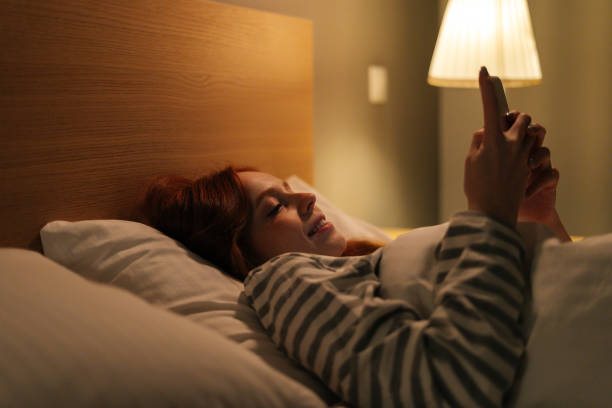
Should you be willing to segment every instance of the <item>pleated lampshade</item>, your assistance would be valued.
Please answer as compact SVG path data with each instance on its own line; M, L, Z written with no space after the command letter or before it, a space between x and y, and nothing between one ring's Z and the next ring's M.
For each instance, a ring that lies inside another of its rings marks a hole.
M491 74L501 78L505 87L519 87L535 85L541 82L542 75L526 0L449 0L445 12L432 59L427 80L430 85L446 87L478 87L477 76L481 66L486 66Z

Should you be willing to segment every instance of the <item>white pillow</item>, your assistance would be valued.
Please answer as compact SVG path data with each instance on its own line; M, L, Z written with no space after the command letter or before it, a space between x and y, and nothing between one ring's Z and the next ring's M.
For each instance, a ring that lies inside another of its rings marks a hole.
M543 241L535 249L532 280L533 291L532 312L529 323L530 335L527 346L527 358L516 401L517 407L542 406L603 407L612 404L612 233L583 239L578 242L562 244L554 238Z
M391 237L381 229L363 220L350 216L335 206L320 193L307 183L294 174L286 179L287 182L294 191L299 192L309 192L314 194L317 198L316 204L325 215L328 220L332 222L338 231L347 239L362 239L386 243L392 241Z
M336 402L337 398L323 383L277 349L261 326L255 313L248 305L242 295L243 285L157 230L140 223L116 220L91 220L72 223L63 221L50 222L40 231L45 255L88 279L121 287L156 305L188 317L194 322L213 329L257 354L271 366L314 391L328 403ZM286 180L295 191L308 191L317 195L317 204L326 216L347 239L366 239L385 243L392 240L385 232L371 224L348 215L336 207L308 184L296 176L291 176Z
M211 330L196 325L188 320L154 307L123 290L89 282L37 253L31 251L0 248L0 324L3 334L0 338L0 407L90 407L97 406L120 407L251 407L324 407L324 403L310 391L272 369L253 354Z
M243 297L243 287L242 283L225 274L175 241L155 229L140 223L117 220L90 220L77 222L55 221L46 225L40 232L45 255L88 279L121 287L156 305L187 317L197 324L213 329L256 354L272 367L309 388L329 403L338 399L320 381L288 357L276 347L260 324L256 314Z
M525 240L528 258L532 258L532 302L526 306L525 332L528 337L525 364L512 400L508 405L520 407L543 406L598 407L609 406L612 386L612 234L588 238L578 242L562 244L545 227L538 224L519 224L518 229ZM435 226L419 228L402 235L383 249L384 253L381 263L381 292L383 296L401 298L407 294L417 299L424 310L432 309L430 295L421 287L431 285L435 247L446 231L447 223Z

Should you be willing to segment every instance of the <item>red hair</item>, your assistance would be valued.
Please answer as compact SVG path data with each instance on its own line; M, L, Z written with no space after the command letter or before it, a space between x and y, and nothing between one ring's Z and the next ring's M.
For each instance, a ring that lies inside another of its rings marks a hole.
M357 256L369 254L380 248L384 246L384 243L375 242L367 240L348 240L347 245L341 256Z
M212 173L194 181L183 177L170 175L157 177L148 187L142 207L145 218L154 227L183 244L192 251L241 280L252 266L240 247L245 247L245 231L251 211L251 205L234 168L228 167L222 170Z
M241 280L247 275L249 270L255 266L253 252L246 233L252 211L252 206L237 173L254 169L246 168L236 169L230 166L222 170L211 173L194 181L184 177L169 175L157 177L149 185L142 204L142 213L148 223L167 235L184 244L187 248ZM383 245L365 241L349 241L342 256L367 255Z

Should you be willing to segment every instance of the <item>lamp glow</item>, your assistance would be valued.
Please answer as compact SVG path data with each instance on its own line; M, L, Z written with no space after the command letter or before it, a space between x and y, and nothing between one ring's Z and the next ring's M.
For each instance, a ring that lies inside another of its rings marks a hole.
M368 68L368 98L371 104L385 104L387 101L387 71L384 66L370 65Z
M477 75L481 66L487 66L489 72L501 78L505 87L521 87L539 84L542 77L538 55L531 25L529 12L526 0L449 0L445 12L431 62L427 82L432 85L446 87L478 87Z

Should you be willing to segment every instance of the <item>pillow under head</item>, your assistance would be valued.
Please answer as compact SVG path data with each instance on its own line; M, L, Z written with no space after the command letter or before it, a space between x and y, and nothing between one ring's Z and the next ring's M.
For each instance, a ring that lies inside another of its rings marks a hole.
M188 250L184 246L155 229L140 223L118 220L89 220L76 222L56 221L47 224L40 232L45 255L86 278L98 282L110 284L127 290L151 303L170 311L183 315L200 325L211 328L261 357L271 367L304 385L329 402L338 399L320 381L276 348L261 325L255 313L242 296L243 284Z

